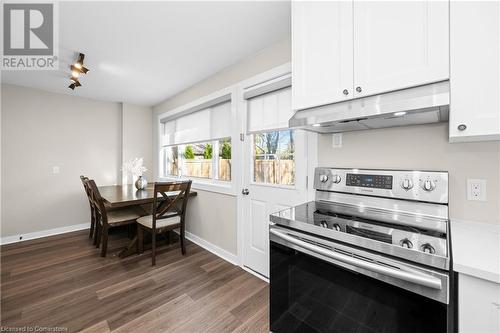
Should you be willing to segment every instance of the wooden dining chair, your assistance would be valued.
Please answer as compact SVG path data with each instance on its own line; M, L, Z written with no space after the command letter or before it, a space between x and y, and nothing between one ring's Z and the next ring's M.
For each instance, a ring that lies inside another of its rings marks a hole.
M91 217L91 222L90 227L89 238L93 238L93 236L95 240L95 227L96 223L95 220L95 211L94 206L92 201L90 189L88 185L89 178L82 175L81 174L80 178L82 182L83 186L89 202Z
M184 256L186 252L185 247L185 218L188 199L192 180L180 182L166 182L162 183L156 182L154 185L154 194L152 215L144 216L138 219L138 254L143 252L144 231L146 230L152 233L152 265L156 265L156 235L164 232L168 232L180 227L180 235L181 251ZM172 192L176 193L172 198Z
M126 225L135 224L137 219L142 216L138 209L130 208L126 208L110 211L106 210L104 202L94 181L95 180L88 180L88 184L90 188L92 201L95 207L96 219L96 223L97 247L100 243L102 257L106 257L107 250L109 230L114 227Z

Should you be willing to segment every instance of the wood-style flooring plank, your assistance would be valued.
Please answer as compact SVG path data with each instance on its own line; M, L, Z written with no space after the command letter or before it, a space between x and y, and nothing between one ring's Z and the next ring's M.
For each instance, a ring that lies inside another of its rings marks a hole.
M157 252L157 266L151 267L150 251L121 259L116 256L129 240L123 232L110 235L108 257L99 257L99 250L92 246L87 230L0 246L1 276L1 301L0 324L5 327L42 326L67 328L67 332L101 333L124 332L268 332L268 287L266 283L198 246L188 241L186 256L182 256L178 242L167 246L162 243Z

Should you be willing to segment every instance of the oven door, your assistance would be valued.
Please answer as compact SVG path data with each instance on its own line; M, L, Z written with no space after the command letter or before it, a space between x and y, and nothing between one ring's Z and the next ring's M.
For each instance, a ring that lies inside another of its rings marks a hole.
M448 328L448 321L452 322L448 301L449 275L440 272L426 269L391 259L375 254L276 226L271 226L270 232L270 327L272 332L420 332L451 332Z

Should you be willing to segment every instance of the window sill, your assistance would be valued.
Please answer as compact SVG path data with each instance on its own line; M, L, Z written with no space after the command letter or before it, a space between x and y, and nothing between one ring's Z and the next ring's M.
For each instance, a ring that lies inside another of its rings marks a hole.
M196 190L200 190L229 195L234 196L236 195L234 186L233 181L229 182L216 181L210 180L205 180L197 178L189 178L167 177L159 177L159 181L177 181L181 179L192 179L192 188Z

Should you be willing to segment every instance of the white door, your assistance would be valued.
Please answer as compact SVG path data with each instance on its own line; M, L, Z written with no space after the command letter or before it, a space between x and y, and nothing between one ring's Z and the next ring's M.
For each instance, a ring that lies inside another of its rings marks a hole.
M360 1L354 0L354 97L360 97L449 79L449 10L448 1Z
M292 100L294 110L303 109L351 99L353 95L353 10L353 1L327 1L323 2L293 1L292 6L292 84L293 96Z
M269 237L268 233L269 215L274 212L302 203L306 202L307 198L306 188L307 168L306 133L299 130L268 130L268 131L251 134L247 134L245 139L243 184L247 194L242 194L243 207L243 265L264 276L269 277Z

